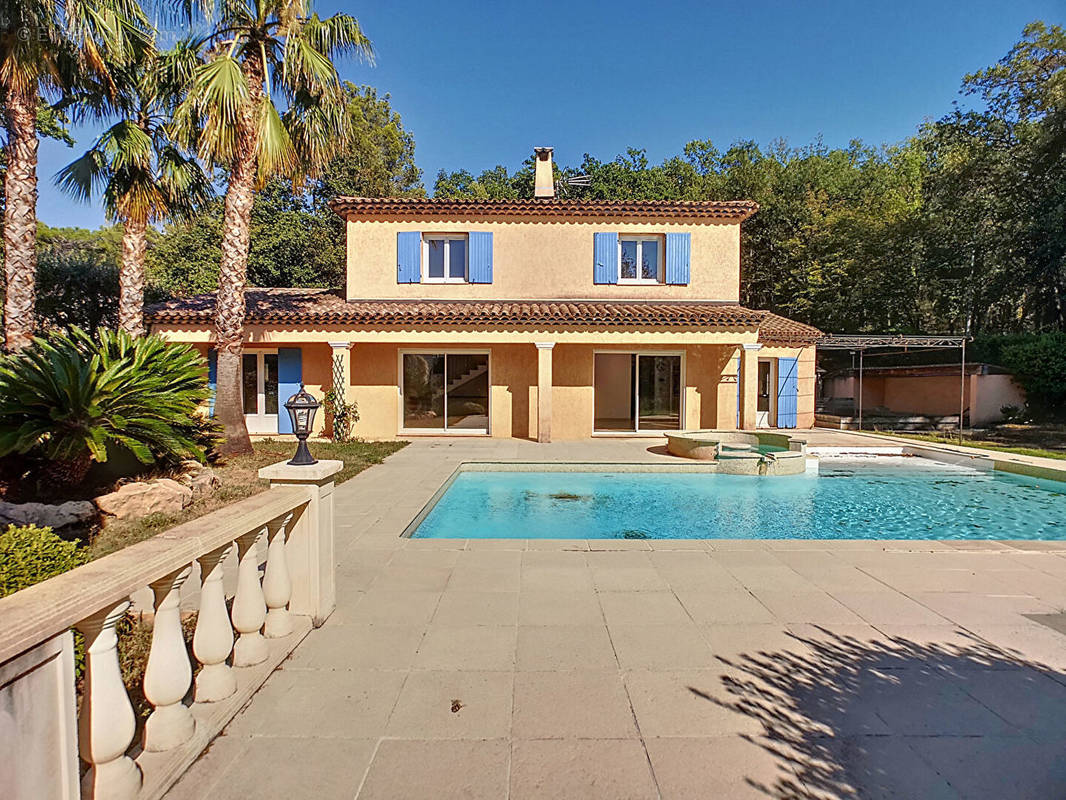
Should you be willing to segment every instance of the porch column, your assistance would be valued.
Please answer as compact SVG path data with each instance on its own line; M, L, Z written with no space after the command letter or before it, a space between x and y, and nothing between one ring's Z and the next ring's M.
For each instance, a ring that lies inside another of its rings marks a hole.
M350 382L350 360L349 351L352 346L352 342L328 342L331 349L330 367L331 371L331 382L334 398L346 402L348 389ZM331 422L333 426L333 437L335 441L346 441L350 435L351 422L349 421L338 424L335 417Z
M757 426L758 362L758 353L762 346L761 344L743 344L741 349L740 392L740 429L747 430L754 430Z
M352 342L328 342L331 349L331 361L332 383L334 391L342 398L347 398L347 389L350 384L350 364L349 351L352 346Z
M538 415L537 438L538 442L546 443L551 441L552 399L552 355L555 342L535 342L538 354Z

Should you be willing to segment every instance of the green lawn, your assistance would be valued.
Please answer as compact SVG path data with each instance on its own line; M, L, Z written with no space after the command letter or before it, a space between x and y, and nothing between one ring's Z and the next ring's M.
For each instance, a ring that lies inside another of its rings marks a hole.
M294 442L268 439L254 442L254 454L231 457L212 465L222 483L211 495L197 500L179 514L155 514L132 521L115 521L99 532L89 546L91 558L97 558L158 534L174 526L188 521L265 490L268 486L267 481L259 479L257 473L260 468L292 457L296 446ZM321 442L308 442L312 455L320 459L338 459L344 461L344 467L335 477L337 484L345 481L405 446L406 442L366 442L357 441L345 443Z
M898 432L866 431L879 434L906 438L936 444L949 444L959 446L985 449L1008 453L1038 457L1066 460L1066 452L1041 448L1013 446L986 439L975 439L964 435L961 443L957 435L936 434L932 433Z

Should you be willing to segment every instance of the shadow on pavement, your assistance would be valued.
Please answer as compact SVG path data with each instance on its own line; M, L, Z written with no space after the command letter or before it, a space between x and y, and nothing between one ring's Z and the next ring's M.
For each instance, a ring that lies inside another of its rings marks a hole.
M794 636L795 647L720 660L728 672L722 676L724 692L708 693L690 686L692 693L760 722L764 735L745 737L771 753L782 769L772 786L750 779L746 782L771 798L984 798L1006 800L1066 798L1066 675L962 633L950 643L919 643L898 637L866 642L819 628L809 636Z

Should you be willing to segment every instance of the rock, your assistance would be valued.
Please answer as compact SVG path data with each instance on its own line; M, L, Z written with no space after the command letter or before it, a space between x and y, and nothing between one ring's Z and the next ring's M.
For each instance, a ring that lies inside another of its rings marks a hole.
M214 471L205 467L202 471L192 476L187 483L183 481L183 484L190 488L195 498L206 496L215 490L222 483Z
M65 528L83 528L92 524L97 515L97 509L91 501L69 501L58 505L35 503L27 503L19 504L0 502L0 526L6 528L10 523L18 526L35 525L39 527L51 527L56 534Z
M193 498L193 490L172 479L165 478L147 482L136 482L123 485L117 491L94 498L95 505L104 516L104 524L111 519L135 519L154 513L177 513L190 504Z

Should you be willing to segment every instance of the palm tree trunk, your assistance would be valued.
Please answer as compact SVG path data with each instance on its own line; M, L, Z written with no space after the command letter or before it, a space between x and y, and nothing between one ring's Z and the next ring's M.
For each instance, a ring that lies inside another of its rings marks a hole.
M6 197L4 220L4 260L5 280L4 323L5 346L9 352L22 349L30 343L35 329L36 276L37 271L36 242L37 161L38 141L36 126L37 97L35 92L10 89L6 92L7 169L4 186Z
M243 411L241 371L245 312L245 291L251 219L257 170L258 135L256 117L263 90L264 66L256 55L250 54L241 65L248 84L250 98L240 112L237 155L231 167L224 206L224 219L219 284L216 300L216 332L217 364L215 418L222 425L224 439L219 449L224 454L246 453L252 450Z
M144 292L144 269L147 241L146 235L147 225L145 220L129 219L124 223L121 262L119 276L119 327L134 336L143 336L145 332L143 318Z

